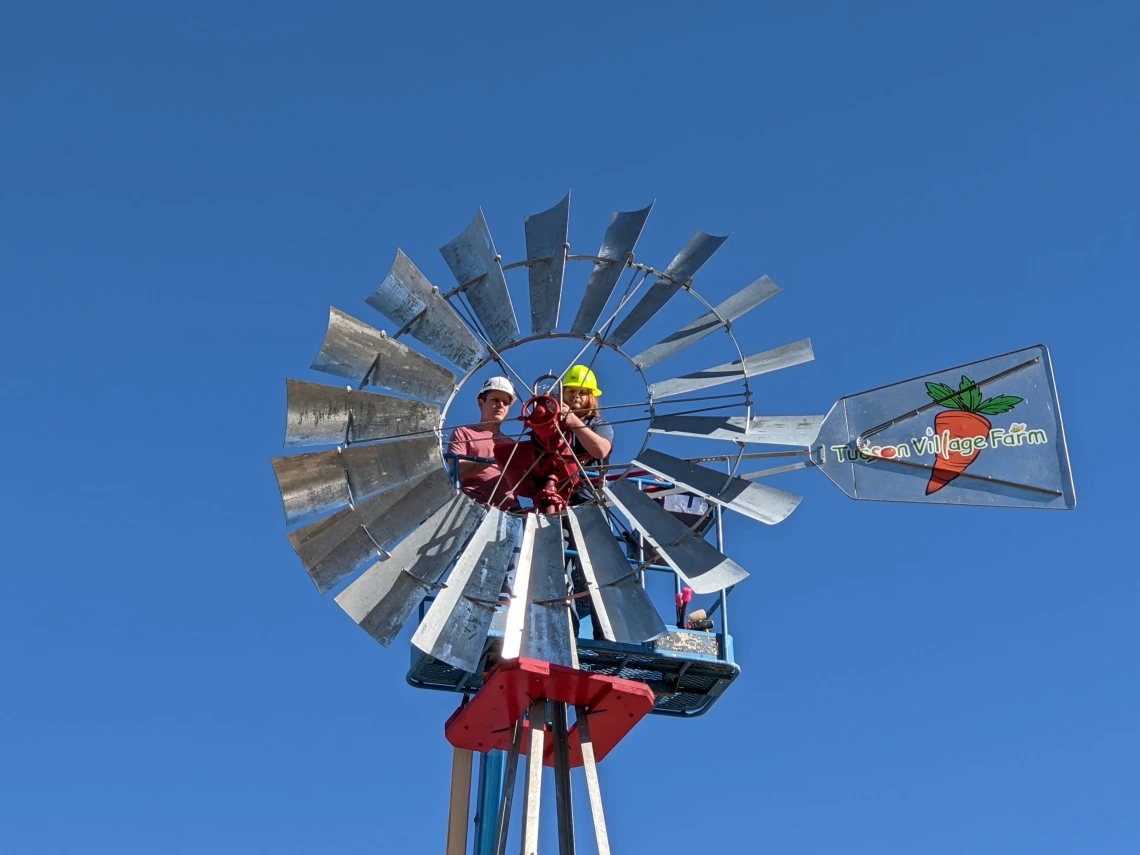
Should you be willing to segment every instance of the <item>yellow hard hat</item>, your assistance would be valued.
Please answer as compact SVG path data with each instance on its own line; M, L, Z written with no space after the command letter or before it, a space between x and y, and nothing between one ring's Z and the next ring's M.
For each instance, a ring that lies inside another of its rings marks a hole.
M595 374L585 365L578 364L571 367L562 380L563 387L571 387L584 389L597 397L601 396L602 392L597 386Z

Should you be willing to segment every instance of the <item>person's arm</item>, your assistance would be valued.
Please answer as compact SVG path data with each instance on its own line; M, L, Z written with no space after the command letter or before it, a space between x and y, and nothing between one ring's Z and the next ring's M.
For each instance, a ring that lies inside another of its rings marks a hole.
M461 429L457 429L452 435L447 448L447 452L454 455L475 456L470 454L468 437ZM491 464L478 463L473 461L467 461L459 460L457 464L457 472L460 482Z
M461 481L470 476L487 468L494 464L486 463L481 463L473 461L461 460L458 463L458 474Z
M590 457L602 460L609 456L612 450L612 441L587 426L577 414L573 413L567 405L563 404L563 412L565 425L574 435Z

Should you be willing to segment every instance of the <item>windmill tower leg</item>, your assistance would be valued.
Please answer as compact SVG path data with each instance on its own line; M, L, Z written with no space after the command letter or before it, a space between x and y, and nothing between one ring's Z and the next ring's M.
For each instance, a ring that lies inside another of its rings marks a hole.
M446 855L465 855L467 846L468 813L471 787L473 752L467 749L454 748L450 795Z
M586 708L579 705L576 709L577 723L579 731L584 773L586 779L588 795L595 833L598 855L610 855L607 830L601 798L601 794Z
M551 702L552 734L559 848L559 855L574 855L575 848L572 793L571 788L567 717L567 705L562 702Z
M530 708L529 718L530 724L528 739L527 770L523 807L523 838L521 855L537 855L544 748L544 731L547 702L543 699L535 702Z

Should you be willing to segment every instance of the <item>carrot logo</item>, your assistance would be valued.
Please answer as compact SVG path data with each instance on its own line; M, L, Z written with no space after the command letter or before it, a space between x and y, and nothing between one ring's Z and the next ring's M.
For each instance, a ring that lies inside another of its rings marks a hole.
M934 433L941 437L940 452L936 457L925 493L929 495L941 489L956 478L970 466L986 443L972 443L971 438L988 436L992 426L986 416L1002 414L1010 411L1025 399L1013 396L997 396L983 400L979 386L963 374L958 392L946 384L926 382L927 392L935 403L947 409L937 414L934 425ZM956 447L955 454L949 453Z

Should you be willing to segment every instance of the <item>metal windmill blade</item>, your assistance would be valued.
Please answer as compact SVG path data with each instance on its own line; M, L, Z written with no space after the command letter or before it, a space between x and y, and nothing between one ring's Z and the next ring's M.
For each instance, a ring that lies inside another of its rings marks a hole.
M781 289L767 276L763 276L681 329L633 357L633 361L642 369L646 369L678 353L716 331L727 328L731 323L752 309L779 293Z
M517 548L524 520L495 509L490 509L461 554L447 580L446 586L438 595L412 638L412 645L438 660L472 673L478 669L500 593L509 570L512 554Z
M748 378L801 364L814 360L810 339L803 340L747 357L742 364L739 360L719 365L700 371L656 383L650 385L649 390L654 399L660 399L743 380L747 371Z
M646 538L663 558L688 584L696 594L715 593L738 583L749 575L745 570L693 532L629 481L623 481L605 489L605 494Z
M520 333L499 256L495 249L483 212L480 208L471 224L454 240L442 247L440 251L469 302L492 345L497 348L505 347L518 338Z
M292 524L311 516L328 513L353 504L374 494L392 489L443 467L438 444L434 436L398 442L363 446L276 458L272 460L285 511L287 524Z
M441 415L440 406L396 397L289 379L287 383L287 421L285 446L328 445L379 440L395 437L431 434L437 430Z
M651 449L645 449L635 458L634 463L665 479L672 482L727 508L769 525L780 523L796 509L803 497L782 490L757 484L735 477L727 477L723 474Z
M549 335L557 326L566 262L570 196L569 192L562 201L547 211L526 217L524 223L526 240L531 313L531 330L533 335Z
M607 338L608 344L622 346L669 301L697 272L726 240L728 236L717 237L698 231L678 254L636 306Z
M753 416L750 420L743 417L729 417L676 415L672 416L656 416L650 421L649 433L728 441L736 443L781 445L809 447L815 442L825 416Z
M615 212L612 216L597 254L597 261L590 276L585 293L571 328L571 333L588 336L593 332L604 309L629 261L653 206L652 202L647 208L631 212Z
M397 336L405 331L432 350L466 371L474 367L485 353L485 349L444 298L402 251L398 250L397 255L387 276L366 302L401 326Z
M636 643L651 641L668 632L664 622L646 592L630 571L629 560L614 537L604 511L598 505L583 505L570 509L567 518L590 595L593 619L606 639L617 642Z
M336 597L336 602L367 632L384 646L390 645L421 601L438 586L448 567L459 555L486 512L460 492L394 549L388 558L378 561Z
M328 328L318 356L311 365L312 369L349 379L361 386L370 385L438 403L444 403L456 388L457 377L453 372L368 325L331 306Z
M519 559L515 575L513 593L504 631L503 658L525 657L572 667L576 665L568 602L568 583L563 556L562 528L557 518L528 514L523 531Z
M289 540L319 592L323 594L379 558L385 558L388 549L455 496L454 485L441 467L427 475L360 502L353 508L348 508L288 533Z

